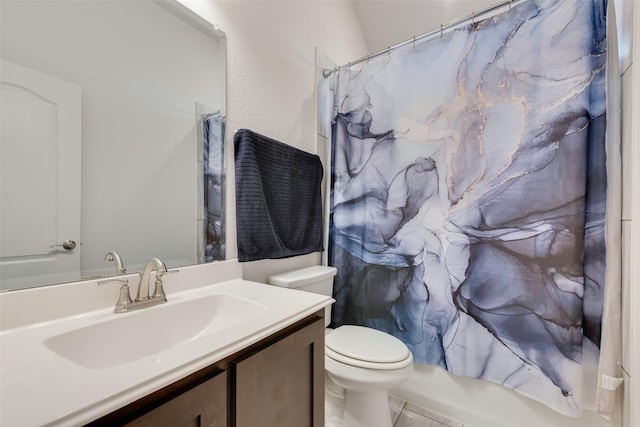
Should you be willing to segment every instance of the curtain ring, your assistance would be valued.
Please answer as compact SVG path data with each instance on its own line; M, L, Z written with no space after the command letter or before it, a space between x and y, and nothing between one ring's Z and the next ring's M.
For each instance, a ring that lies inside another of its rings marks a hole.
M388 46L388 57L390 61L391 58L391 48L392 47Z
M443 36L443 26L441 23L440 28L440 35L442 39Z
M413 47L415 50L416 42L416 37L414 34L413 39Z
M369 60L370 56L371 55L367 54L366 58L366 62L367 66L369 64Z
M472 12L472 24L475 25L475 12Z

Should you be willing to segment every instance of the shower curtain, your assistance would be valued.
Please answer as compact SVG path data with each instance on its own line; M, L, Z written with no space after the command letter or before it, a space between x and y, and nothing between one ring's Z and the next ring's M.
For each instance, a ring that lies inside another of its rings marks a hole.
M209 262L225 259L225 234L224 230L225 214L225 164L224 160L225 156L224 147L226 117L219 113L208 115L202 119L203 133L203 162L204 224L203 228L204 254L204 262Z
M583 376L590 390L595 390L595 380L582 372L597 372L605 277L607 219L606 86L606 0L524 1L500 14L474 22L354 66L342 66L337 74L332 125L331 203L329 263L339 268L334 287L333 325L359 324L385 331L405 341L418 363L438 365L454 374L496 382L571 416L582 413Z

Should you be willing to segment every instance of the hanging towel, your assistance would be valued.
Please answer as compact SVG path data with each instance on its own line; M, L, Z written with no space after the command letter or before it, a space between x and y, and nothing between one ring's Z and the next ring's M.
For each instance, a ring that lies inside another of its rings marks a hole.
M323 169L319 157L246 129L240 129L234 135L235 157L236 201L238 257L240 262L264 259L285 258L323 250L322 235L321 183L323 175Z

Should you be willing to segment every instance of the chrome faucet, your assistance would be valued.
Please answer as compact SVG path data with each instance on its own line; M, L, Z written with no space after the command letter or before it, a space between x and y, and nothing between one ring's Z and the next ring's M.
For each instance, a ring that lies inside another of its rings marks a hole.
M115 262L116 274L118 275L122 275L126 274L126 269L123 262L121 257L120 256L117 252L112 250L112 251L107 252L103 260L109 262L113 261Z
M98 282L98 285L113 282L119 282L122 284L118 301L114 310L117 313L130 311L153 306L167 301L166 295L163 288L162 277L166 274L179 272L175 270L168 271L164 262L157 258L152 258L146 263L142 272L139 272L140 279L135 300L131 301L128 285L128 279L111 279ZM151 272L155 270L156 272L155 288L152 296L149 295L149 285Z

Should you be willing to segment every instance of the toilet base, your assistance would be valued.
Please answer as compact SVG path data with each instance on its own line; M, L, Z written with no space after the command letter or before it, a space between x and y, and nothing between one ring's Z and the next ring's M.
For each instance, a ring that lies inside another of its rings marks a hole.
M343 420L344 427L392 427L392 421L389 404L388 395L385 390L375 390L366 392L350 390L345 390L345 398Z

